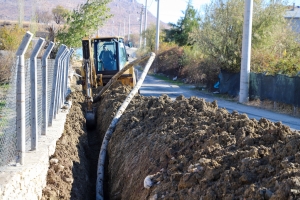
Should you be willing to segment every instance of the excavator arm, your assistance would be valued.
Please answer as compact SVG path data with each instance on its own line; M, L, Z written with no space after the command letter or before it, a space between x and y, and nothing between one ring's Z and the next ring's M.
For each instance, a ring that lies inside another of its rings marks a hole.
M96 123L96 112L94 107L93 109L93 99L92 86L96 83L95 79L96 75L93 65L93 61L90 46L91 44L89 39L82 39L83 57L82 78L82 84L85 95L85 100L86 108L85 109L86 126L89 130L95 127Z

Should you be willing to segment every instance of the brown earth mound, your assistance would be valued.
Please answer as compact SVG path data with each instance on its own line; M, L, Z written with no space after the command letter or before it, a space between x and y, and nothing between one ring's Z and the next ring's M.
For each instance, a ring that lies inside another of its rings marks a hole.
M198 98L185 98L181 95L173 102L166 94L158 98L137 95L132 101L118 123L109 144L105 191L108 199L208 199L296 199L300 198L300 152L300 134L279 123L273 123L265 119L258 120L250 119L246 115L235 112L230 113L224 109L218 107L216 102L210 103ZM50 160L50 166L47 179L48 183L43 192L43 199L95 199L95 191L96 166L101 140L117 110L131 89L116 84L102 99L98 108L97 130L86 134L84 117L82 107L84 99L83 95L78 92L71 95L73 103L65 125L65 132L57 143L57 150Z
M300 198L300 154L299 150L300 144L300 132L293 132L287 127L279 123L273 123L265 119L258 120L250 119L246 115L235 112L230 113L226 110L218 107L216 102L209 103L202 99L192 97L187 99L180 95L174 102L168 96L164 95L158 98L150 97L136 96L120 120L109 144L108 157L109 162L107 167L108 171L109 195L110 199L208 199L295 199ZM101 105L98 109L98 122L101 127L97 129L103 136L112 118L124 99L129 90L119 86L106 95L101 101Z

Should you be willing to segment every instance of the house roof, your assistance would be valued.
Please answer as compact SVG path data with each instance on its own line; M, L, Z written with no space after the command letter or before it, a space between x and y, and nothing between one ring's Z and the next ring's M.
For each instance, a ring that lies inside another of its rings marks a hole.
M283 16L286 18L290 18L299 19L300 17L300 6L293 6L295 7L291 7L291 9L287 10L285 15Z

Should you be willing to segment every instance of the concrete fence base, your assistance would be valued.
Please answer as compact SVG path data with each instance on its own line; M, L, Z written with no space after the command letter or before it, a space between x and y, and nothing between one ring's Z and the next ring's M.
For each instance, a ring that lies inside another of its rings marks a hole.
M49 157L54 154L56 146L56 142L61 136L63 132L67 114L68 113L68 109L64 110L61 110L57 116L53 121L52 127L48 127L47 135L43 136L39 138L39 151L27 151L25 154L26 163L23 165L0 167L0 200L36 200L41 199L42 195L42 191L46 184L46 178L49 166ZM69 101L69 107L72 105Z

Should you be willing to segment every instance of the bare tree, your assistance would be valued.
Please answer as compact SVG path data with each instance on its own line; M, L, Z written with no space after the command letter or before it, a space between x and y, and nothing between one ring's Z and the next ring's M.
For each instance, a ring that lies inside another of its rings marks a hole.
M54 19L57 24L59 24L65 22L65 19L69 11L65 8L62 6L59 5L57 6L53 9L52 10L52 14L54 15Z
M38 10L37 9L36 14L37 22L40 23L49 23L52 19L53 16L48 11Z

